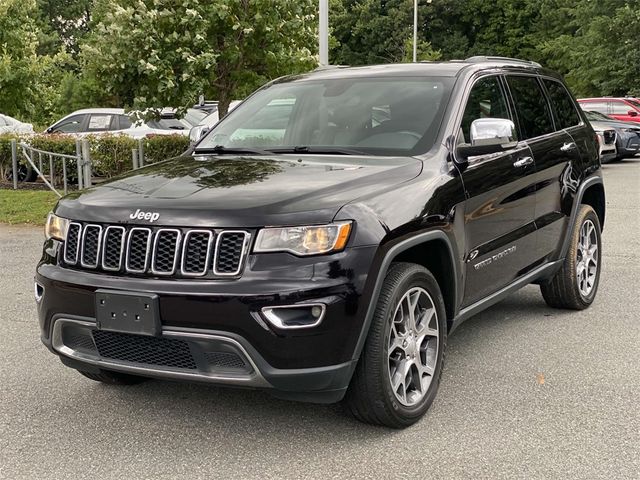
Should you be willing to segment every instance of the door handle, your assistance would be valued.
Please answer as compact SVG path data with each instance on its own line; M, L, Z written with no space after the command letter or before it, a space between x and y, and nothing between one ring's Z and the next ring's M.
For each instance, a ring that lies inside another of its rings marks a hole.
M559 149L563 152L568 152L573 150L576 149L576 144L573 142L569 143L564 143L562 147Z
M513 164L514 167L518 168L527 166L533 164L534 161L532 157L528 156L530 157L523 157L519 159L515 162Z

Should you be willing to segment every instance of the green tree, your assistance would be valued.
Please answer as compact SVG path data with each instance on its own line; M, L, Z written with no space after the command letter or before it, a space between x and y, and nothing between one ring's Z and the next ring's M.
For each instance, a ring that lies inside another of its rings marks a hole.
M37 19L40 30L38 41L38 53L53 55L62 50L70 53L75 57L79 50L79 46L83 38L90 30L91 13L93 8L94 0L37 0L37 6L38 14Z
M231 101L248 93L269 79L283 75L307 70L315 66L316 28L314 0L222 0L179 2L172 0L119 0L115 2L105 2L94 9L96 24L90 39L82 51L88 70L112 97L116 104L139 109L167 106L185 106L195 101L200 92L219 100L221 113L225 114Z
M9 115L21 116L34 111L37 92L35 85L40 69L40 65L36 54L38 29L33 19L35 0L0 0L0 111Z
M627 94L640 95L640 50L637 45L640 34L640 11L629 2L618 0L603 0L599 2L579 0L574 8L567 12L565 19L566 31L558 35L549 37L540 41L540 50L549 66L563 72L576 94L584 96L608 95L615 96L622 96Z
M412 61L413 29L413 0L345 0L342 2L336 1L332 3L330 25L332 25L332 34L335 39L332 43L331 58L332 63L354 65ZM418 46L419 60L433 60L439 58L440 53L432 48L428 41L421 39Z

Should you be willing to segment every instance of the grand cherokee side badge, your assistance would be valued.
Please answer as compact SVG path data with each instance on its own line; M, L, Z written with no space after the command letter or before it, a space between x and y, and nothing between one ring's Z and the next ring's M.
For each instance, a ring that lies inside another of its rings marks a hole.
M135 212L128 216L130 219L147 220L151 223L152 223L159 219L159 213L155 212L146 212L142 211L138 208Z
M516 246L514 245L496 254L495 254L488 258L474 265L474 270L478 270L487 266L494 262L502 259L508 255L516 251Z

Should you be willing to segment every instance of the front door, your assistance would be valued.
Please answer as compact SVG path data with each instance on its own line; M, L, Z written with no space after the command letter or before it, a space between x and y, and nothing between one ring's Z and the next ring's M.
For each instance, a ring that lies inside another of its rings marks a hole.
M471 157L466 168L461 173L467 196L465 204L465 289L463 307L470 305L514 281L534 260L535 239L534 208L535 204L534 163L532 154L526 142L519 142L515 147L501 153ZM472 87L465 108L458 136L458 143L470 142L470 129L473 121L480 118L513 118L507 103L503 83L499 76L487 76L477 80Z

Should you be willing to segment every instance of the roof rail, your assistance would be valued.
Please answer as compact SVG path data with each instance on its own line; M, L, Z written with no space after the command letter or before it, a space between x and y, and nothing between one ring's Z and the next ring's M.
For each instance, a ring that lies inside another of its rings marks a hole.
M471 63L491 62L498 61L503 61L507 62L520 63L540 68L542 68L541 64L533 61L526 60L514 58L497 56L473 56L466 59L465 61Z

